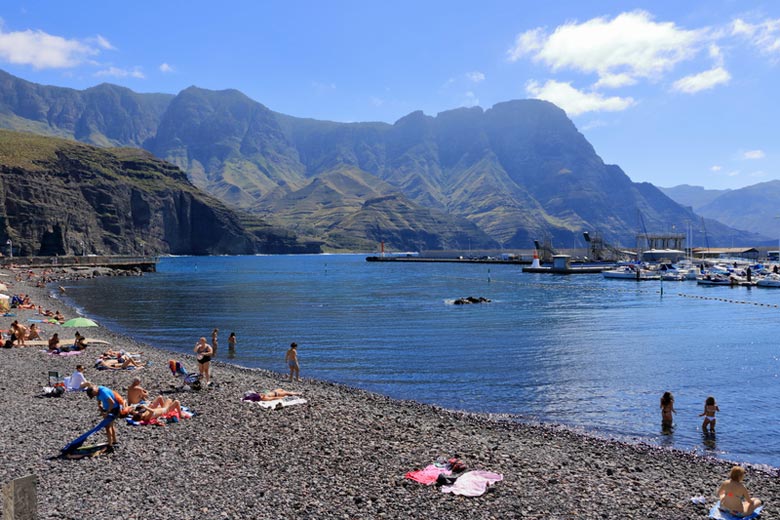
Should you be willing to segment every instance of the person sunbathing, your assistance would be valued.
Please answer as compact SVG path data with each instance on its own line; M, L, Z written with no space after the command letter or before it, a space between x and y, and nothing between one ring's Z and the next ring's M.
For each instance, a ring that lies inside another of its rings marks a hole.
M59 346L60 340L58 334L59 333L54 333L48 342L48 348L49 352L59 352L60 350Z
M280 399L284 397L292 396L296 396L303 395L299 392L291 392L278 388L272 391L262 393L258 393L260 400L265 401L270 401Z
M100 370L105 369L119 370L131 367L138 368L142 368L144 365L138 362L130 356L125 355L118 359L114 358L107 359L99 358L95 364L95 368Z
M28 340L34 340L41 339L40 336L40 331L37 325L38 324L32 323L28 331L25 339Z
M181 415L181 403L177 400L166 399L160 396L149 406L143 405L137 405L131 416L134 422L144 422L164 416L172 412L177 412Z
M140 378L136 377L128 388L127 395L127 401L129 405L134 405L146 402L148 395L148 391L141 386L141 382Z

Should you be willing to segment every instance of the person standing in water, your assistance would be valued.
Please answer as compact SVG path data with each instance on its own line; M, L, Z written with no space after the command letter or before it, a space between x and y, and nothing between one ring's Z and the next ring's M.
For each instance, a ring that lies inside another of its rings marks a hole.
M216 358L217 351L218 345L218 328L214 328L211 335L212 343L211 342L212 349L212 353L211 357Z
M285 356L285 360L290 370L290 381L293 381L294 376L296 381L300 381L299 374L299 364L297 354L297 343L292 342Z
M699 416L703 416L704 418L702 425L702 431L706 432L709 424L709 433L715 433L716 418L715 413L720 411L713 396L709 396L705 402L704 411Z
M662 426L664 429L668 429L672 427L673 423L673 414L677 412L674 408L674 397L672 393L667 391L663 395L660 400L660 405L662 416Z
M234 352L237 340L236 338L236 334L235 332L231 332L228 338L228 347L230 352Z

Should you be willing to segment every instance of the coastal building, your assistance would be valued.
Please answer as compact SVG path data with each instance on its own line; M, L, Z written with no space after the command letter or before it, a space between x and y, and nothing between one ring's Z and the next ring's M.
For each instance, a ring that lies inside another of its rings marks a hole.
M759 257L759 250L755 248L733 247L731 248L693 248L692 253L693 257L699 259L739 259L753 261L757 261Z

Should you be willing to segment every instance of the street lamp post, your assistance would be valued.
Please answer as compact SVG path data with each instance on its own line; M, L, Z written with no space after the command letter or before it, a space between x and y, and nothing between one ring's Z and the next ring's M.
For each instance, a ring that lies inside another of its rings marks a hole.
M13 247L12 240L9 238L6 243L8 245L9 249L9 257L12 258L13 258Z

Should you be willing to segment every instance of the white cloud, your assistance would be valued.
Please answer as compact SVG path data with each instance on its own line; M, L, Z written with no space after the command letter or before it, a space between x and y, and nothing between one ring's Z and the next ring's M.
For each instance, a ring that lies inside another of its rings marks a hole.
M531 54L540 50L544 47L544 41L546 37L543 28L535 28L537 29L530 30L518 35L516 38L515 45L507 51L507 56L510 62L518 61L521 57L527 54Z
M766 172L762 170L758 170L750 173L749 176L755 178L762 178L767 176Z
M485 74L481 72L477 71L473 71L466 74L467 78L471 81L475 83L478 83L485 80Z
M629 86L637 83L637 80L628 74L605 74L599 78L599 80L594 84L594 88L617 88L625 86Z
M164 62L159 66L159 70L164 73L170 73L175 71L175 70L171 65L166 62Z
M722 166L718 165L714 165L709 169L714 172L718 172L722 170Z
M761 159L765 157L765 155L764 151L759 149L760 150L753 150L747 151L743 153L743 158L746 159L752 160Z
M622 75L621 82L625 82L629 78L644 78L657 79L662 73L672 69L677 63L691 58L698 52L706 35L704 31L683 30L671 22L656 23L647 11L639 10L620 14L611 20L605 17L594 18L582 23L570 22L558 27L549 35L539 28L519 34L514 45L507 53L511 62L527 54L535 61L544 63L554 71L565 69L598 74L607 84L615 79L610 76Z
M130 77L140 79L144 79L145 77L140 67L135 67L132 69L124 69L112 66L107 68L96 72L94 76L102 77L109 76L113 77L122 78Z
M97 48L79 40L65 38L48 34L42 31L29 30L12 32L4 32L0 26L0 60L15 64L29 65L37 69L74 67L84 62L90 57L100 53Z
M752 24L741 19L735 19L732 23L732 35L743 37L766 54L771 54L780 53L780 19L768 19L756 24Z
M381 98L373 96L372 95L369 99L370 104L375 107L380 107L384 105L385 104L385 100Z
M732 177L736 177L740 175L740 171L738 170L734 170L727 173L727 176Z
M726 84L730 81L731 77L728 71L721 67L717 67L697 74L687 76L675 81L672 87L675 90L690 94L713 88L718 85L722 84Z
M576 116L587 112L606 111L623 111L636 103L632 97L607 97L595 92L583 92L576 89L568 83L551 80L542 85L535 81L528 82L526 86L526 92L533 97L549 101L566 111L569 116Z
M479 105L479 100L476 96L472 91L467 91L464 96L464 106L469 107L475 106Z
M104 49L109 50L116 50L116 48L105 38L101 35L98 35L93 39L90 40L93 41L99 46Z

